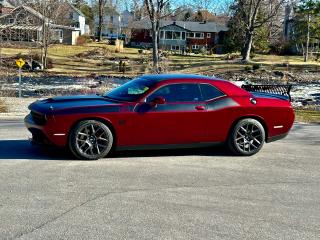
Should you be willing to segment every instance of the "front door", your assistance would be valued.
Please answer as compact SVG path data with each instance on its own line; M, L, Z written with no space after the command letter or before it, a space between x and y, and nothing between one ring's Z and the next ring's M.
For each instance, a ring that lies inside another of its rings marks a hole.
M199 85L191 83L176 83L162 86L146 97L145 102L138 103L135 109L136 114L135 123L135 145L149 145L154 144L158 145L175 144L185 144L198 143L203 141L205 137L205 121L206 105L202 98ZM152 106L150 103L157 97L165 98L165 103Z

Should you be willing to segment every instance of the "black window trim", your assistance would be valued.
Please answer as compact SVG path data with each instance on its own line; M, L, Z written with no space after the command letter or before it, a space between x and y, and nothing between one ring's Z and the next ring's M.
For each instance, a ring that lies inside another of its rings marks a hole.
M167 83L159 87L155 86L154 90L146 94L146 96L142 98L142 102L147 102L147 98L151 95L158 90L162 88L170 85L185 84L190 84L197 85L199 89L200 95L200 100L196 102L194 101L188 101L184 103L201 103L206 102L203 97L203 96L200 85L199 83L185 82L177 82L175 83ZM165 103L167 104L180 103L182 102L169 102L171 103ZM218 90L220 91L219 88Z
M219 99L220 98L226 97L227 95L225 93L215 86L211 84L207 83L200 83L198 84L199 86L202 97L202 99L204 102L208 102ZM217 97L206 100L204 100L204 95L202 90L200 86L201 85L208 85L215 88L215 89L219 91L222 95Z

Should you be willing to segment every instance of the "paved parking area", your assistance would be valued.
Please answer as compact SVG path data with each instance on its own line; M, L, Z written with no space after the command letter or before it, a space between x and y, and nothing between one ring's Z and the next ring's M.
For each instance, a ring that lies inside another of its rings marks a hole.
M110 158L97 161L75 161L68 153L54 149L44 149L30 145L27 140L28 134L21 121L6 121L0 120L0 239L184 239L320 239L320 125L296 124L290 135L285 139L274 143L266 144L260 153L251 157L234 157L221 148L160 151L139 151L121 152Z

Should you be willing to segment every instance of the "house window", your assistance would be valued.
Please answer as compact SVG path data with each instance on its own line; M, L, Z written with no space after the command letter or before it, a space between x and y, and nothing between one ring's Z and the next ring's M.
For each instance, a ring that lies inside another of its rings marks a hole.
M190 33L188 33L187 36L189 38L194 38L194 33L192 32Z
M207 38L211 38L211 33L207 33Z
M164 39L164 31L160 31L160 39Z
M14 23L14 19L13 18L9 18L8 21L9 24L13 24Z
M178 40L182 39L185 40L186 34L185 32L177 31L160 31L160 39L172 40L175 39L173 40Z
M187 36L189 38L196 38L201 39L199 38L204 38L204 33L197 32L193 33L195 32L191 33L188 33Z
M110 16L110 22L113 23L114 17L115 16Z
M181 32L173 32L173 39L181 39Z
M179 51L180 50L180 46L178 45L171 45L171 50L174 51Z
M197 33L199 32L195 33L195 38L204 38L204 33Z
M192 45L192 49L195 50L199 49L199 45Z
M182 32L182 39L185 40L186 40L186 32Z
M172 36L172 31L165 31L165 39L170 39L168 40L172 39L173 35Z

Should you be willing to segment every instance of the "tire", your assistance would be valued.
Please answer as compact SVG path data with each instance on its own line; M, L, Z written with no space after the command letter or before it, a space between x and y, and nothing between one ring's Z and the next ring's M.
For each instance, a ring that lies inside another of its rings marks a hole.
M265 138L265 132L264 128L260 122L254 119L247 118L239 121L233 128L230 133L228 140L228 146L231 151L237 155L246 156L250 156L255 154L259 152L264 144Z
M99 121L93 120L86 120L78 123L71 131L69 138L69 148L73 155L79 159L90 160L96 160L104 157L111 151L113 144L114 138L112 133L108 126L103 123Z

